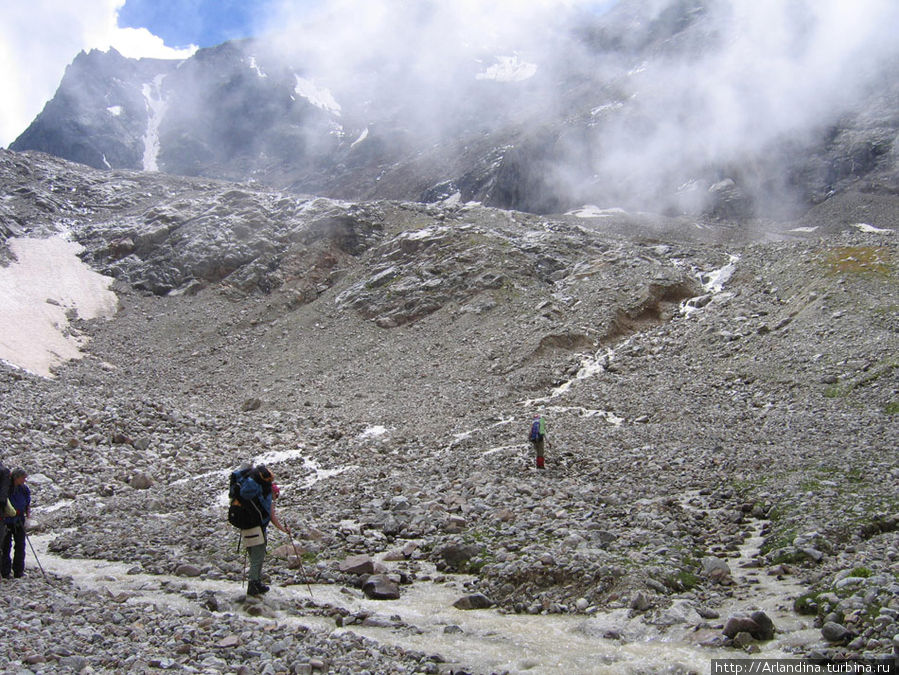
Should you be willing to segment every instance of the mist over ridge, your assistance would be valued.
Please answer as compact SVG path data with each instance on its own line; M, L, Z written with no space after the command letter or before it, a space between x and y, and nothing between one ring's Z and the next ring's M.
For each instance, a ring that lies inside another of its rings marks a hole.
M180 174L251 180L281 188L350 199L393 198L432 201L452 197L533 212L560 212L582 205L724 218L791 217L859 178L896 183L899 85L896 77L899 49L891 33L899 21L899 7L883 0L841 1L654 0L614 2L452 3L387 0L363 4L332 0L312 14L294 15L289 2L260 22L260 37L203 50L184 62L130 61L112 53L80 55L70 67L55 98L11 148L42 150L100 168L145 168Z

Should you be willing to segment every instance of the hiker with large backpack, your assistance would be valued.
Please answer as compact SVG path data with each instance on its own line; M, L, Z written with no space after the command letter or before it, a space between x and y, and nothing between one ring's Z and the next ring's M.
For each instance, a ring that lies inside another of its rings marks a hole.
M266 552L266 528L270 522L278 529L287 533L275 514L273 501L278 491L273 482L274 478L270 470L264 465L235 470L231 475L229 522L241 529L241 539L248 552L250 564L249 569L247 595L258 596L268 591L269 587L262 583L262 568Z
M545 469L545 451L546 425L544 420L540 415L535 415L531 424L529 436L529 440L535 449L536 455L536 467L539 469Z

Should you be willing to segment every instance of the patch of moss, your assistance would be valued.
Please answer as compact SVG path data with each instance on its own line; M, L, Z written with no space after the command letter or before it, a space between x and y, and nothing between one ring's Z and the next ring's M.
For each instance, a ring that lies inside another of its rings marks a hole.
M885 376L889 375L894 369L899 368L899 359L893 359L880 362L853 380L829 386L825 389L823 395L827 398L840 398L849 396L855 390L870 384Z
M811 592L797 597L793 604L793 608L796 613L803 615L816 615L819 610L819 604L818 599L822 592Z
M809 558L801 551L791 547L785 549L783 552L775 556L771 560L771 564L776 565L780 564L795 565L805 562Z
M877 246L841 246L828 249L823 255L823 263L831 274L845 274L886 277L892 274L892 266L891 252L887 247Z
M701 580L699 576L691 570L685 569L680 569L675 572L665 577L663 580L664 585L677 592L682 592L691 590L699 586Z
M779 549L790 547L797 534L795 530L791 529L767 537L763 542L760 548L761 555L767 555Z

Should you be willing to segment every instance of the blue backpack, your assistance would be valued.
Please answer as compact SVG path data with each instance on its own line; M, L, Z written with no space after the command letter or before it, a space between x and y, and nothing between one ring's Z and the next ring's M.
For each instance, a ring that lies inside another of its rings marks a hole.
M261 525L262 517L258 507L251 502L241 498L240 493L241 487L252 471L252 466L232 471L229 480L229 499L228 522L239 529L249 529Z
M537 418L532 422L529 438L531 442L542 440L544 435L541 431L542 418Z

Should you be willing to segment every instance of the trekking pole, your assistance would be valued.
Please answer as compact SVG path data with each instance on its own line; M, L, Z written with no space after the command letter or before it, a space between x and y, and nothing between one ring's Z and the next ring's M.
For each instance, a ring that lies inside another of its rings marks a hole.
M25 530L23 525L23 531L30 548L45 581L49 584L50 582L42 566L38 557L31 541L31 539L28 535L27 530Z
M305 573L305 570L303 566L301 557L294 540L290 528L285 525L285 529L289 537L295 553L300 571L304 581L310 594L310 598L314 601L314 595L313 597L311 586Z

